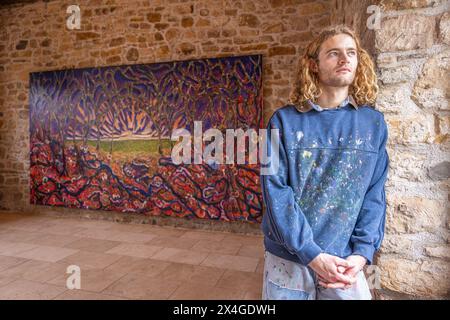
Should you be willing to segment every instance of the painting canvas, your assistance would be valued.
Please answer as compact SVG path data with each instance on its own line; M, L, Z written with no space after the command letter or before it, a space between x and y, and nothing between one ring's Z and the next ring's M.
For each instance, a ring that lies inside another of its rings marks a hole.
M30 200L32 204L178 217L239 221L261 222L262 198L259 180L259 164L218 164L210 163L174 164L170 153L177 142L170 139L175 129L185 129L192 133L195 121L201 121L204 130L214 128L223 132L227 129L262 129L262 55L244 56L203 59L146 64L38 72L30 73Z

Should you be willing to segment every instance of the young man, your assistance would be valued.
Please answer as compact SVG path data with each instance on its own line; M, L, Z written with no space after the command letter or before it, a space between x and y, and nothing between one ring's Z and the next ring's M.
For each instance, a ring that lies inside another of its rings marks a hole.
M388 170L389 159L386 151L387 129L383 114L373 109L378 89L373 63L352 30L344 26L337 26L325 30L309 45L299 63L298 80L289 105L277 110L270 119L268 141L271 141L270 129L278 129L279 144L278 151L279 166L275 173L260 176L266 210L262 224L266 251L264 272L263 299L372 299L362 268L367 264L371 264L375 251L379 249L383 238L386 208L384 187ZM269 153L276 149L268 142Z

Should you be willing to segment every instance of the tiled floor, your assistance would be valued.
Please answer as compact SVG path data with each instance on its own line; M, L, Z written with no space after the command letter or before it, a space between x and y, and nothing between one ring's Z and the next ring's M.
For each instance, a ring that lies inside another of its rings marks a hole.
M0 211L0 299L260 299L261 295L263 260L263 250L262 237L221 232L213 232L148 225L126 224L104 221L24 215ZM66 286L67 278L71 275L66 271L69 265L78 265L81 270L81 289L69 290Z

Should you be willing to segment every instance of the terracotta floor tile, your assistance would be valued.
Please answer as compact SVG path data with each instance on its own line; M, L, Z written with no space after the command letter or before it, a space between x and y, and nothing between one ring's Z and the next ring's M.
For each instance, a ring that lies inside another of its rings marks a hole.
M255 258L248 257L227 255L215 254L211 253L201 264L203 266L208 266L227 269L231 269L240 271L253 272L255 271L259 260Z
M147 232L153 235L155 235L163 237L180 237L184 235L187 231L187 229L177 228L168 227L156 226L152 225L148 230L149 231L143 231L143 233L147 233Z
M127 243L123 243L105 252L113 255L114 254L124 255L128 256L144 258L149 258L155 254L157 252L163 249L162 247L153 246L149 245L137 244Z
M68 265L63 264L59 263L53 263L49 262L32 260L29 260L19 265L3 271L2 274L4 276L14 278L18 278L31 281L40 282L45 282L55 278L62 275L69 276L66 273Z
M41 246L39 245L32 249L22 252L15 254L15 256L28 259L51 262L56 262L68 256L72 255L78 251L73 249L55 247L51 246Z
M169 236L157 236L157 237L147 242L146 243L146 244L163 247L171 248L186 249L190 249L196 244L200 241L199 240L191 239L180 239L179 237Z
M125 223L127 224L121 223L116 223L111 226L110 226L109 230L120 231L130 232L141 233L146 233L151 234L152 228L152 226L148 224L143 224Z
M226 270L220 279L217 284L218 287L231 288L236 288L242 291L262 291L262 284L263 278L261 274L257 274L253 272L246 272L231 270Z
M86 229L84 228L68 225L62 225L58 224L56 225L50 226L40 230L41 232L45 232L46 234L65 235L74 235L79 232L80 232Z
M14 256L22 252L30 250L37 247L37 245L32 244L28 243L16 242L12 242L0 241L0 255L10 256Z
M105 229L89 229L81 231L75 234L75 236L91 238L102 240L118 241L122 242L135 243L139 243L143 244L155 238L157 236L155 235L148 234L120 231Z
M117 224L116 223L112 221L101 220L85 219L78 219L72 221L73 225L74 225L78 227L89 229L105 229L103 230L109 229L113 226Z
M227 243L239 243L243 245L244 246L263 246L263 238L262 236L250 235L244 235L228 233L224 238L223 241Z
M105 268L121 258L123 256L110 254L85 251L80 251L63 259L61 262L73 265L76 265L80 267L82 271L85 269L100 269Z
M107 288L102 293L134 299L166 299L177 289L179 285L177 282L162 280L157 277L150 277L140 274L128 274L117 281Z
M57 296L68 289L61 287L53 285L40 283L26 280L19 279L14 281L13 281L6 285L1 287L0 294L0 300L18 300L16 299L24 300L46 300L51 299Z
M212 252L216 253L219 252L222 254L232 255L236 255L240 249L241 248L241 244L237 243L227 243L223 241L215 241L201 240L191 248L193 249L193 250L205 252Z
M185 264L171 263L165 270L158 275L159 278L171 281L181 282L198 283L205 285L214 286L219 280L225 271L224 269Z
M59 295L54 298L54 300L125 300L125 298L102 294L85 291L83 290L74 289L72 290L68 290Z
M198 231L194 230L196 231L187 231L179 238L184 239L192 239L196 240L213 241L221 241L225 238L226 234L227 233L216 232Z
M181 263L191 264L198 265L207 257L208 253L189 250L180 249L172 248L164 248L151 257L153 259Z
M23 263L28 260L23 258L7 256L1 256L0 254L0 271L2 271L18 265ZM3 275L4 274L0 274L1 275Z
M249 257L258 258L264 257L264 248L260 246L257 246L243 245L239 250L237 254L237 255L241 256L245 256Z
M11 229L32 232L37 232L43 229L48 226L51 226L51 222L49 220L29 219L19 219L19 220L7 222L5 223L0 223L1 226Z
M102 269L89 269L87 270L81 270L80 277L80 289L92 292L100 292L102 291L119 279L124 276L122 273L117 273L109 271ZM57 285L62 287L66 286L66 282L70 274L65 274L48 281L49 284Z
M245 292L243 299L244 300L262 300L262 291L247 291L249 292Z
M58 247L65 247L65 246L82 238L68 235L66 235L46 234L33 240L32 239L32 243L39 245L53 246Z
M0 299L85 299L89 300L122 299L261 299L264 248L262 236L209 231L196 229L165 227L148 224L117 223L112 221L22 215L3 211L0 218ZM66 273L68 265L78 265L81 269L81 290L68 290L65 284L70 275Z
M74 236L85 238L88 238L102 240L107 240L113 237L116 233L117 232L106 229L102 229L82 228L84 229L74 234Z
M17 280L18 279L10 277L2 276L0 274L0 289L1 291L1 287L10 283Z
M264 268L264 260L265 262L264 258L260 258L255 273L263 274Z
M123 242L132 243L138 243L143 244L150 241L155 238L156 238L156 235L147 234L131 232L119 231L113 237L108 239L109 240L119 241Z
M81 238L78 240L70 243L65 246L65 247L75 249L79 249L79 250L96 252L103 253L119 245L122 242L116 241L107 240L103 240L88 238Z
M143 274L150 277L158 275L172 263L158 260L138 258L134 257L124 256L106 268L105 267L105 271L110 271L112 272L125 274L130 273L139 274Z
M13 242L31 242L35 239L43 236L44 234L38 232L30 231L26 231L11 229L9 229L8 232L3 232L5 233L0 234L0 241Z
M170 297L169 299L174 300L182 300L186 299L191 300L238 300L243 298L245 293L239 290L235 289L223 288L208 286L196 283L185 283L180 286Z

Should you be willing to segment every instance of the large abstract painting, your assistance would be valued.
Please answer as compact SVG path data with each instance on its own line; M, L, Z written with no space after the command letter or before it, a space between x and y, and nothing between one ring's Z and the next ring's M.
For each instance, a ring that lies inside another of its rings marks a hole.
M99 210L108 210L166 216L236 221L260 222L262 213L262 199L259 180L259 164L244 163L228 164L207 163L175 164L171 155L176 141L171 140L172 133L178 129L194 130L194 122L201 121L203 131L214 127L225 134L226 129L258 129L262 127L262 55L204 59L161 63L39 72L30 73L30 200L32 204Z

